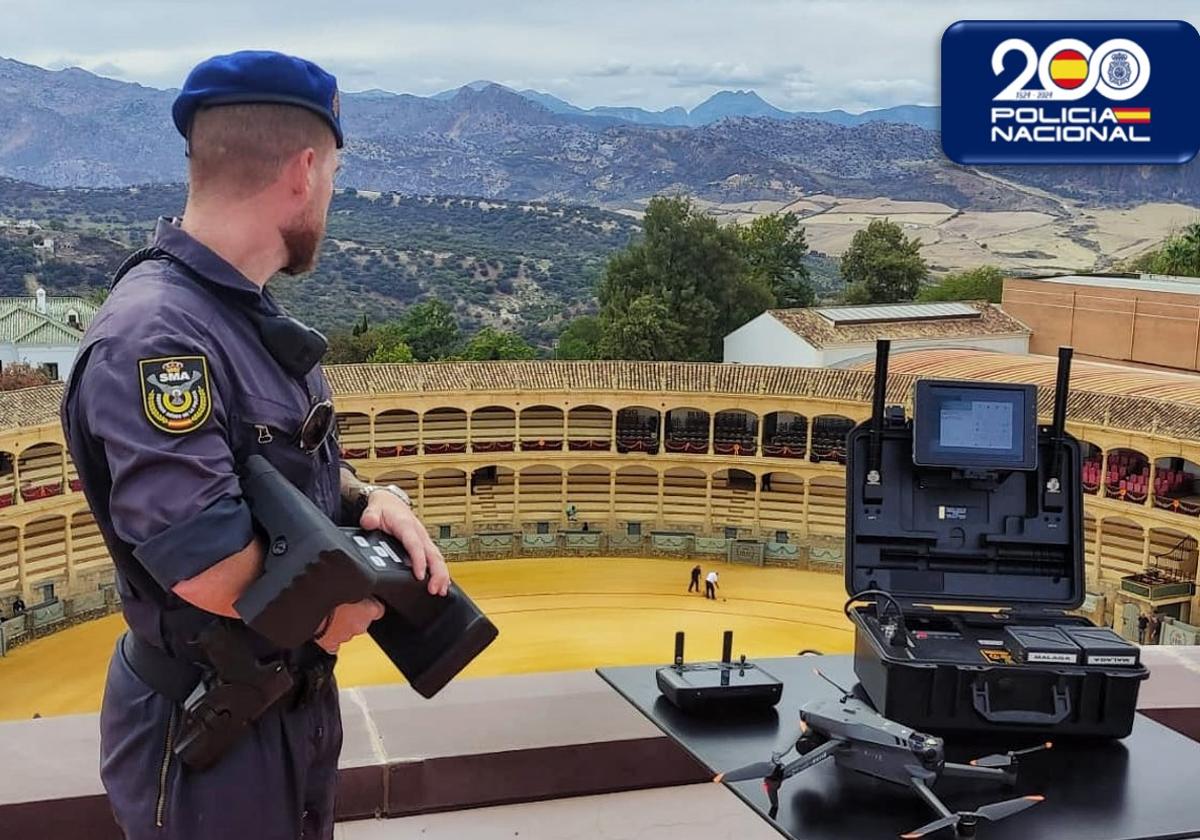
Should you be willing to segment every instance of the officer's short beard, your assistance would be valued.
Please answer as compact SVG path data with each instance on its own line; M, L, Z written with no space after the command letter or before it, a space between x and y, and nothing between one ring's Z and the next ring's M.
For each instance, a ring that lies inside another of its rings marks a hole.
M280 233L287 250L287 264L281 269L282 273L289 275L298 275L312 270L317 264L321 242L325 231L324 219L318 219L311 208L300 214L288 227L281 229Z

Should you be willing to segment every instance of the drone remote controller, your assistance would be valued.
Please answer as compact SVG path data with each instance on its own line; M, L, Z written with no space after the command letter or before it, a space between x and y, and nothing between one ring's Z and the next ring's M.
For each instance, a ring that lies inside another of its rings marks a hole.
M782 695L782 683L755 663L747 661L744 653L736 662L732 658L733 631L725 631L723 636L722 659L718 662L684 663L684 632L675 633L674 665L658 669L656 679L660 691L667 700L685 712L694 713L735 708L747 710L769 708L778 703Z

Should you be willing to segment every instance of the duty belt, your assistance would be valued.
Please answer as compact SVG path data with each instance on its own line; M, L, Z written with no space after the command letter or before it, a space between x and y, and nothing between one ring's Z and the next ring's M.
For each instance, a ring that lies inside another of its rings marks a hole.
M205 650L213 659L213 670L173 657L128 631L121 640L121 652L136 676L157 692L183 707L183 724L174 752L193 769L203 769L216 763L254 721L276 706L297 707L315 699L328 685L332 676L334 657L321 653L304 665L279 659L263 661L256 660L238 637L245 632L218 621L202 634Z

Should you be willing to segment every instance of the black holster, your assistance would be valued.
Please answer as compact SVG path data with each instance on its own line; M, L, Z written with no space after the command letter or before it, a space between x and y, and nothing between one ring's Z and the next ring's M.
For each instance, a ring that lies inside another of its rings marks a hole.
M216 620L199 635L198 642L212 666L204 667L170 655L128 632L121 641L121 652L138 678L182 708L180 735L175 741L174 752L187 766L200 771L214 765L244 733L246 729L278 703L300 704L314 699L332 679L334 658L325 654L315 655L302 665L280 657L258 660L248 631L237 622Z

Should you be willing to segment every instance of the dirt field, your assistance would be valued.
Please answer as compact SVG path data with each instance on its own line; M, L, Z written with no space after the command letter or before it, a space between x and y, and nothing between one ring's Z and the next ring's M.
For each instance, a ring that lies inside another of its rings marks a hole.
M1015 274L1043 274L1105 269L1158 245L1165 237L1200 218L1200 207L1173 203L1152 203L1124 209L1091 207L1028 188L1029 192L1058 203L1056 212L963 210L936 202L894 200L890 198L842 198L823 194L806 196L789 203L762 201L721 204L697 200L698 205L724 222L742 224L762 214L783 210L802 217L810 248L837 257L849 244L854 234L875 219L891 219L924 243L922 253L935 275L987 264Z
M453 564L454 577L500 628L500 638L469 667L465 675L476 676L593 668L602 665L671 662L675 630L688 632L688 659L719 659L722 630L735 631L735 653L756 657L788 655L810 647L830 654L850 652L854 635L841 610L845 595L840 575L717 564L721 580L716 602L686 592L691 562L660 559L603 558L507 560ZM0 720L98 711L108 659L125 623L116 614L27 644L0 660ZM364 636L343 648L336 673L342 687L397 681L397 674L370 639Z

